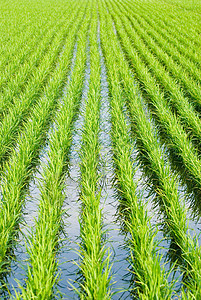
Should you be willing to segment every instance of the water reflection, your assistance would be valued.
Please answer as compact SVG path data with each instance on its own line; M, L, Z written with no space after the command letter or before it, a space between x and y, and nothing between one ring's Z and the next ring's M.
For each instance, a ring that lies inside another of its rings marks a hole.
M64 202L64 209L68 211L68 218L64 218L65 230L66 233L65 238L65 242L62 250L60 254L58 255L60 275L59 289L63 296L63 299L77 299L78 297L76 293L75 294L75 289L79 289L78 279L79 277L79 267L78 269L79 259L78 253L79 247L80 226L79 222L80 206L79 200L80 190L80 159L79 155L81 147L81 142L82 130L84 121L84 117L85 103L86 102L89 88L90 72L90 65L89 56L87 58L85 73L84 86L80 106L79 112L75 121L73 129L72 142L69 158L69 173L66 179L65 190L66 198ZM89 53L89 49L87 46L87 53Z

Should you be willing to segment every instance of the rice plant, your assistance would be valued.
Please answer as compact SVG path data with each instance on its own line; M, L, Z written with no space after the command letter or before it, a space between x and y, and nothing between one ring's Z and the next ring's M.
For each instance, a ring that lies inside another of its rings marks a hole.
M1 150L0 157L0 164L2 169L5 162L9 157L10 153L12 150L13 146L15 146L17 141L19 130L24 126L26 122L28 117L32 111L34 105L36 105L38 100L45 88L51 84L52 79L51 75L55 76L53 72L54 72L59 56L59 54L62 55L63 48L65 44L67 37L68 30L70 30L70 37L68 36L69 40L76 37L74 37L77 28L71 28L73 21L74 23L74 18L77 18L77 10L75 10L71 20L67 26L67 33L65 28L59 33L51 46L38 70L33 75L26 89L25 93L19 95L19 98L13 99L13 105L10 105L9 110L2 122L0 137Z
M172 164L182 177L182 179L187 186L189 192L193 191L195 204L199 212L199 199L200 191L199 184L201 171L199 167L199 156L197 150L192 143L188 136L185 132L183 127L177 118L175 114L172 113L163 94L160 89L155 80L150 74L148 70L148 67L143 64L138 54L128 42L124 31L120 25L118 20L118 28L124 38L124 47L127 47L127 54L129 54L132 64L132 70L135 71L136 78L140 84L142 92L150 106L151 110L156 121L160 132L162 141L165 143L169 151L170 157Z
M159 299L163 297L170 300L173 290L167 279L168 275L165 271L163 267L160 266L161 258L157 252L157 243L156 238L157 230L152 227L147 213L146 206L143 202L142 196L136 192L137 183L132 180L137 169L132 160L132 150L133 146L129 136L129 131L124 114L123 103L122 99L123 97L119 81L118 70L114 56L109 53L106 36L102 37L102 41L104 50L110 85L111 99L111 110L112 128L111 137L113 145L116 186L118 193L120 204L120 215L123 220L125 229L128 233L127 244L130 255L129 260L133 274L133 282L130 289L131 293L141 299Z
M119 0L68 0L8 0L0 2L1 19L0 34L0 171L1 185L0 220L0 298L27 299L47 299L66 298L71 287L70 294L81 299L111 299L116 298L153 299L200 299L201 290L200 236L193 231L198 231L201 212L200 198L201 185L200 140L201 136L200 109L201 105L200 80L201 71L200 8L197 1L165 0ZM107 165L107 159L102 150L105 133L111 140L109 155L114 163L106 177L101 164ZM140 169L145 195L150 195L151 208L136 178ZM109 109L107 113L112 117L101 125L105 114L101 112L105 99ZM74 204L67 215L64 210L66 196ZM123 285L123 275L128 271L130 275L128 291ZM108 219L111 226L120 229L121 234L106 229ZM63 242L63 230L69 233L71 248L67 241ZM121 247L128 253L127 258L118 257ZM107 82L107 100L102 87L102 81ZM37 215L28 231L29 216L32 220L32 213ZM30 201L30 197L39 202L37 209ZM20 278L20 265L25 267L23 278ZM72 250L77 255L78 261L72 261ZM75 221L65 229L65 224L75 217ZM129 265L129 270L121 270L125 264ZM26 248L26 253L20 254L21 247ZM61 262L67 263L68 267L60 267ZM76 169L76 179L70 177ZM75 228L78 234L71 239ZM42 153L46 154L47 160L43 161ZM165 240L166 247L159 248ZM117 239L118 243L113 242L111 236ZM120 270L114 270L119 263ZM116 205L112 206L114 196ZM70 263L74 264L72 273ZM26 263L22 257L28 257ZM35 179L40 181L36 186ZM150 217L155 212L155 218ZM117 224L112 223L117 218Z
M49 84L46 88L43 96L33 110L32 117L26 125L25 130L21 135L19 140L17 149L14 148L10 161L6 163L2 178L2 202L0 213L1 248L0 253L0 272L1 274L7 270L8 272L10 257L12 259L13 249L19 228L19 223L22 222L22 211L27 188L35 168L38 162L40 151L45 142L47 130L54 115L58 100L61 94L70 64L71 55L75 42L75 33L78 29L83 16L83 11L74 26L75 32L71 31L67 44L62 54L59 58L59 62L58 66L55 70L54 76L50 79Z
M54 292L53 287L59 279L58 266L56 255L59 249L59 233L61 229L63 213L62 206L64 199L64 194L63 192L65 176L68 169L68 156L72 138L72 126L79 108L79 104L82 93L84 76L84 70L86 58L86 36L89 19L89 8L85 21L83 22L78 35L78 45L76 57L76 64L74 68L71 81L68 87L67 93L62 99L59 111L56 117L55 126L50 135L50 148L48 154L48 162L44 170L43 177L43 181L40 187L41 197L38 214L38 218L35 223L34 229L28 237L29 245L27 249L29 256L29 263L27 273L26 287L21 287L21 293L16 294L16 299L31 299L35 297L39 299L52 299Z
M133 79L125 62L117 40L117 38L115 43L115 35L112 28L111 20L108 18L106 23L104 23L103 28L106 24L110 24L107 28L107 35L111 31L110 40L110 44L113 36L113 47L116 51L116 55L119 59L118 63L118 67L124 88L125 93L129 100L128 105L130 111L134 135L137 137L137 145L139 152L138 156L142 166L149 181L153 186L154 192L156 195L156 200L160 207L160 212L162 213L164 220L164 233L168 236L170 236L172 240L180 249L178 259L182 258L181 267L186 273L186 269L192 269L187 276L192 277L190 281L192 283L194 294L198 295L200 290L199 279L199 261L191 258L192 256L197 257L197 252L201 251L197 246L197 241L192 239L189 234L186 222L186 213L184 205L180 202L178 191L178 178L171 173L170 168L163 157L157 139L154 135L149 122L142 107L142 105L139 93L133 85ZM105 53L107 53L107 49L105 49ZM195 267L198 268L195 272Z
M103 226L102 214L100 204L101 191L99 185L99 179L98 171L100 148L99 136L100 128L100 86L101 82L100 69L100 57L98 48L97 33L97 14L94 6L89 34L89 42L90 76L89 89L86 101L84 116L84 121L82 137L82 144L80 156L81 158L81 163L80 167L81 171L81 192L80 199L82 203L80 219L80 238L81 238L79 254L80 258L80 264L79 266L81 274L80 283L80 291L77 291L81 299L111 299L110 274L110 255L108 250L105 245L104 236L105 234Z

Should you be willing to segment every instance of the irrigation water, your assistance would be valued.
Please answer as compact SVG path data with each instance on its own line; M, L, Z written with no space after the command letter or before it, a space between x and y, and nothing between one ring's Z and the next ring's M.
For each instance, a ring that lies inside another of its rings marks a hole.
M73 299L78 299L73 287L78 288L78 284L76 283L78 278L78 268L76 264L78 261L79 239L80 231L80 227L78 219L80 211L79 194L80 196L80 159L79 155L81 147L81 139L82 129L84 121L84 113L85 103L87 99L89 87L90 73L90 65L89 56L87 58L84 83L84 87L78 115L74 124L71 149L70 148L69 165L69 173L66 178L65 187L66 185L65 192L64 210L66 210L69 216L64 220L65 228L65 235L66 235L62 250L58 256L59 263L59 267L61 275L59 285L59 289L62 294L64 299L68 298ZM89 48L88 51L89 54Z
M101 182L102 192L102 196L101 200L104 219L105 228L107 231L107 235L106 240L111 252L110 260L112 264L112 290L117 293L112 296L112 299L129 299L129 291L128 293L129 283L128 265L126 258L128 254L126 249L123 246L124 242L124 238L121 232L120 224L117 219L117 213L118 201L115 197L115 190L113 185L114 177L112 158L112 148L110 136L111 132L110 110L109 99L109 91L107 79L106 68L104 63L104 59L100 43L100 33L98 29L98 39L100 56L101 70L101 101L100 126L101 130L100 134L101 152L100 154L101 158L100 174L102 175Z

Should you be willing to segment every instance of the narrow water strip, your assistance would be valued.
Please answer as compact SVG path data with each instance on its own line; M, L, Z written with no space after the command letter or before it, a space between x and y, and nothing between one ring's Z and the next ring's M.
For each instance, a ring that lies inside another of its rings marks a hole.
M87 97L89 88L90 72L89 48L87 48L88 57L87 58L86 66L83 92L80 105L79 113L75 122L73 132L72 139L72 143L70 151L69 160L69 173L66 179L65 185L66 187L64 192L66 196L64 203L64 210L67 211L67 215L64 219L65 230L63 238L64 238L63 248L58 256L59 264L59 270L61 275L59 285L59 289L63 295L63 299L77 299L78 297L74 291L73 287L78 288L78 282L77 284L78 274L78 268L77 264L79 259L78 255L79 245L80 227L78 219L79 219L80 207L79 199L80 191L80 159L79 154L81 147L81 142L82 130L84 122L84 116L85 104Z
M114 178L114 174L112 156L112 145L110 136L111 132L110 107L109 100L109 91L107 79L106 68L100 42L100 30L98 27L98 40L100 56L101 70L101 99L100 122L100 142L101 146L100 157L100 175L102 175L101 180L102 193L101 202L103 216L103 220L107 234L106 241L111 253L110 259L112 266L112 291L117 294L112 295L112 299L129 299L129 292L127 291L129 287L129 278L128 269L129 265L126 259L128 255L128 251L124 248L124 236L120 233L121 227L117 219L118 218L117 213L118 201L116 197L115 198L116 192L113 184Z

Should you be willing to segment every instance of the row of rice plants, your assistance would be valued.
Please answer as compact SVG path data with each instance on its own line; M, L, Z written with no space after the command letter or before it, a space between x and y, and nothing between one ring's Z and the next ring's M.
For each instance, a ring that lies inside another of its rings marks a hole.
M26 93L26 88L30 90L30 86L29 86L28 82L31 78L36 76L39 71L39 67L44 57L54 40L54 38L58 31L62 32L61 27L63 22L59 23L55 26L46 29L47 33L41 40L40 36L41 45L40 42L38 46L32 53L29 58L24 63L20 64L20 68L18 70L15 74L15 78L10 80L6 85L1 91L0 100L0 110L1 118L3 118L11 104L15 103L14 98L19 97L22 92Z
M185 71L183 67L183 63L188 66L189 60L185 59L184 57L180 59L181 64L176 63L171 56L174 56L174 50L169 44L169 55L164 51L160 45L161 45L164 45L164 41L160 36L159 40L160 46L155 41L148 33L149 29L148 27L142 28L141 23L139 24L137 20L133 17L131 12L125 10L120 7L122 17L123 17L124 22L127 18L127 25L125 26L129 35L133 43L137 36L142 40L148 50L153 54L147 59L144 60L150 61L151 68L156 75L160 82L162 83L161 79L159 79L166 69L168 71L169 75L166 75L166 78L163 78L163 82L165 80L167 84L162 84L165 89L167 94L169 93L174 98L176 91L178 94L178 89L173 89L172 86L173 84L169 76L170 75L176 80L177 85L179 82L178 88L180 89L179 94L179 98L184 97L183 93L181 93L181 87L184 88L184 92L197 104L199 110L199 104L201 103L201 99L200 86L196 80L193 80L192 75L194 73L197 79L200 81L201 73L199 69L195 64L191 64L190 74ZM131 30L129 29L134 29L136 33L131 34ZM139 44L142 44L141 40ZM154 71L157 70L157 72Z
M165 19L168 15L166 12L166 16L164 13L158 14L157 10L154 9L154 7L148 7L142 3L142 1L139 2L141 3L135 3L136 8L138 8L139 12L143 10L143 14L141 14L142 18L145 18L149 25L155 28L156 31L159 31L162 36L179 50L184 56L189 58L191 60L196 64L199 65L200 60L199 55L199 53L193 50L196 44L199 48L199 45L197 45L197 41L199 41L199 37L197 35L197 38L192 41L191 42L191 37L189 34L189 25L186 31L184 33L183 30L183 26L179 28L178 27L180 23L180 19L176 21L175 25L173 27L171 18L169 15L169 19L168 24L165 23ZM128 7L133 10L135 10L132 3ZM186 46L188 49L188 51L186 51ZM136 18L138 14L135 14ZM183 33L181 38L181 32Z
M189 80L189 79L184 77L182 72L185 70L185 73L187 77L191 74L191 79L195 80L195 81L200 83L201 81L201 73L199 68L197 64L190 60L186 57L186 51L185 53L179 52L179 50L175 47L171 41L167 42L167 38L166 38L161 34L159 26L153 26L156 24L149 24L146 18L143 14L144 11L141 11L139 8L137 12L132 11L132 15L129 9L125 4L124 2L121 4L128 13L129 11L129 15L127 14L128 17L132 24L132 25L136 24L138 29L142 29L148 39L149 40L150 40L152 44L155 43L165 53L169 56L171 66L174 61L177 65L177 69L180 65L184 68L180 74L181 77L182 75L182 79L183 85L187 79L186 88L186 90ZM148 40L144 39L145 43ZM177 74L177 71L174 73ZM148 43L147 44L149 47ZM176 79L176 75L175 76Z
M56 256L60 246L59 234L62 227L62 205L64 198L63 192L65 175L68 170L68 156L74 119L78 110L83 84L83 75L86 59L86 48L88 23L92 15L89 37L90 59L90 79L89 92L86 103L81 152L81 193L80 198L82 205L80 216L80 290L76 290L81 299L108 299L112 298L109 252L106 245L102 213L100 207L101 191L99 185L100 176L98 172L100 151L99 133L100 89L100 57L97 40L97 22L96 2L70 3L71 10L65 16L73 15L62 29L50 22L51 30L47 32L48 28L36 31L44 34L43 39L38 48L31 48L32 43L27 36L28 46L24 48L13 64L8 65L7 72L16 76L16 99L8 98L14 103L8 110L2 123L1 134L2 149L0 153L0 161L2 173L2 197L0 211L0 230L2 238L0 242L0 277L4 277L9 268L23 217L23 209L28 186L36 167L40 163L39 156L47 138L47 132L58 108L55 126L50 135L50 149L48 153L48 162L44 169L38 213L38 218L35 222L35 227L28 237L28 248L29 262L25 287L20 287L20 292L15 295L18 299L28 299L33 298L50 299L56 295L55 287L59 280L58 265ZM151 225L151 221L141 196L136 193L136 184L133 180L136 168L132 158L133 143L130 134L130 127L126 125L126 119L124 110L125 100L132 124L132 133L138 148L138 159L148 179L147 182L155 196L155 202L159 207L165 235L171 242L171 247L176 246L176 258L184 274L182 294L183 298L198 299L201 292L200 281L200 250L195 240L190 237L186 223L186 211L178 192L178 177L171 172L169 163L165 158L153 129L142 107L138 85L134 86L131 69L135 71L142 87L145 88L147 99L157 120L163 141L167 144L171 157L179 159L178 165L183 173L183 180L188 181L189 190L194 190L199 198L200 192L200 172L198 155L184 129L172 113L159 86L146 65L150 66L159 83L167 84L169 93L177 100L176 95L185 100L177 85L151 53L151 48L139 41L140 35L151 41L146 33L135 24L138 34L132 32L129 21L133 15L127 14L128 19L123 17L124 10L114 1L106 2L107 6L103 8L103 2L99 1L101 24L101 36L107 68L111 95L112 137L117 194L120 202L119 210L127 236L127 243L130 254L129 259L134 277L131 289L132 295L142 299L161 298L170 299L173 295L173 283L168 283L168 275L161 264L161 258L157 252L156 231ZM77 60L67 94L63 96L63 103L58 104L67 75L77 34L82 22L81 30L79 34ZM190 118L187 114L193 112L186 102L186 117L194 123L188 123L188 128L193 126L199 131L199 118L194 114ZM30 70L30 81L24 85L27 74L22 68L28 64L32 66ZM130 40L134 40L137 48L146 63L141 60ZM152 42L152 48L164 58L164 54ZM13 78L3 92L12 89ZM89 8L85 11L85 5L93 5L93 11ZM4 60L5 65L14 52ZM59 30L58 35L54 36L56 26ZM116 26L117 37L112 29ZM178 14L173 14L175 21ZM22 64L18 71L18 63ZM175 66L172 61L171 69ZM133 63L129 67L128 61Z
M64 13L55 20L55 18L51 19L47 21L46 22L45 26L42 26L43 30L40 31L42 32L38 32L37 27L36 29L33 23L32 26L33 28L30 29L30 32L28 32L30 37L30 41L27 40L23 41L22 46L21 44L20 51L15 51L18 53L14 53L14 57L10 58L6 69L5 66L1 74L2 78L5 82L5 83L7 87L8 82L18 81L16 80L16 76L15 74L20 71L18 70L23 68L23 65L25 65L29 63L29 61L31 65L31 58L36 55L36 50L37 52L39 47L40 49L40 44L41 42L45 42L46 38L46 35L49 35L56 30L58 30L62 24L65 20L66 14L68 15L69 11ZM7 53L2 56L4 57L9 53L9 49L7 49ZM32 34L32 30L36 37L33 38ZM16 60L16 66L13 71L13 69ZM18 43L20 43L20 41L18 38ZM59 18L59 23L57 23L57 22ZM24 34L25 36L26 32L25 30ZM19 52L22 51L23 53Z
M194 110L193 106L189 103L187 98L185 98L180 86L177 85L176 81L172 79L168 72L163 66L147 48L145 44L141 40L141 36L138 35L128 23L128 20L122 12L119 17L121 21L125 28L126 34L124 34L124 38L128 38L127 41L128 47L132 49L133 53L136 50L140 59L142 60L142 63L145 63L153 77L156 78L156 84L158 83L160 86L160 90L164 90L165 94L165 99L170 99L167 101L167 105L172 106L179 116L188 133L189 130L192 134L192 139L200 149L201 129L201 122L198 115ZM199 96L195 99L194 99L197 105L201 104ZM113 4L112 8L113 12L118 13ZM114 15L115 21L118 19ZM118 28L122 25L119 23Z
M18 38L22 37L23 33L23 29L25 33L27 28L34 24L30 22L23 23L24 19L20 17L22 17L24 12L20 12L19 5L17 10L15 3L12 2L14 1L8 1L6 4L2 2L0 5L1 13L2 11L2 25L0 29L0 35L3 46L1 49L2 53L3 52L10 42L16 43ZM32 21L34 18L34 12L32 17L31 15ZM19 26L16 26L17 21ZM8 14L10 17L10 19L8 19ZM16 20L16 23L13 21Z
M30 31L27 30L27 32L25 31L23 35L21 37L16 40L16 46L12 40L9 43L13 43L13 47L10 47L13 51L9 50L9 48L10 44L6 46L3 52L2 50L1 57L1 71L2 73L0 77L0 86L7 83L6 82L6 77L9 81L9 74L10 74L18 67L20 62L24 61L25 58L30 54L32 49L28 46L29 44L29 43L36 46L36 43L39 39L38 34L41 33L41 37L45 29L40 30L39 32L34 29L36 28L30 28ZM14 64L10 65L9 63L12 58ZM33 38L33 42L31 42L32 40ZM27 46L25 46L27 42Z
M153 115L156 121L161 134L161 138L168 148L171 160L173 161L173 165L181 175L183 180L187 185L190 192L194 192L195 200L199 201L200 191L201 176L200 161L197 152L188 136L185 132L183 126L179 122L168 106L163 94L153 78L150 74L147 66L141 61L137 52L133 50L133 48L125 32L122 28L121 22L118 20L116 24L119 34L121 34L121 42L125 51L129 57L129 59L132 63L132 70L134 71L136 78L141 84L142 89L148 103L150 104Z
M133 146L129 136L129 127L127 126L125 116L123 112L124 108L123 96L120 86L120 81L118 71L118 62L115 56L109 50L111 46L111 39L108 39L108 31L105 30L105 25L104 15L101 15L101 37L102 45L105 55L107 69L111 96L111 110L112 130L111 134L113 145L115 172L116 182L120 205L120 214L124 223L124 227L128 233L127 241L130 254L129 260L134 277L130 289L131 293L141 299L152 299L159 298L171 299L173 291L167 280L168 274L165 274L164 267L160 267L161 259L157 253L157 244L155 239L157 232L151 225L146 208L141 196L136 191L136 183L133 179L137 166L135 166L131 158Z
M14 55L12 54L16 53L22 49L23 44L26 39L29 35L29 31L27 30L26 32L26 28L27 24L25 25L23 22L22 26L23 27L19 26L20 30L17 32L9 28L9 29L5 27L3 26L0 28L4 28L4 35L2 31L0 37L1 40L2 46L2 47L0 51L0 60L1 64L0 65L0 71L1 69L2 71L9 61L9 59ZM11 44L12 43L13 47L14 48L9 51L8 43L9 44ZM10 33L8 36L8 31L10 29ZM4 19L3 21L6 23ZM24 33L23 31L24 28Z
M160 47L156 45L152 38L146 33L146 28L144 31L139 24L132 18L132 25L137 33L132 32L133 27L129 26L125 26L128 33L135 46L136 38L139 41L136 47L138 47L140 53L145 61L150 65L150 69L154 74L157 78L161 85L165 90L167 95L173 99L177 102L180 100L185 102L184 93L188 95L196 107L200 110L201 97L200 94L200 87L198 83L190 77L191 73L189 75L184 71L182 67L174 62L172 58L162 51ZM195 65L190 67L192 72L200 69ZM174 82L171 78L170 75L176 79ZM184 59L187 65L189 60ZM125 22L126 16L122 14ZM182 92L180 87L184 88L184 92ZM201 76L198 74L198 79ZM179 100L176 100L178 96ZM148 56L146 55L148 52Z
M28 185L39 159L40 150L45 143L48 128L54 115L58 100L62 93L62 89L65 83L75 43L76 34L83 19L85 8L81 8L79 13L69 34L62 55L59 56L57 67L55 70L44 91L44 95L38 101L33 110L32 115L25 126L24 132L22 132L18 141L17 149L13 150L11 158L9 162L5 164L5 168L2 177L2 186L1 190L2 194L2 203L0 211L0 231L1 235L0 248L0 273L4 272L9 270L9 264L12 257L14 246L15 245L20 222L22 222L22 212L27 189ZM74 21L74 16L72 18Z
M29 245L28 249L29 261L27 272L26 286L21 288L21 292L16 297L16 299L31 299L35 298L42 299L52 299L53 289L59 279L59 274L57 270L58 264L56 259L56 255L59 249L60 245L59 233L62 227L62 217L63 213L62 206L65 196L63 192L65 177L68 167L68 156L72 138L72 132L74 120L79 108L79 105L82 93L86 58L86 39L87 29L89 21L90 9L88 8L85 19L83 20L78 37L78 42L76 58L76 63L72 75L71 81L68 86L66 95L62 98L56 118L54 128L50 135L49 142L50 148L48 154L48 162L44 169L42 177L42 183L39 188L40 190L40 203L38 213L38 218L35 222L34 228L28 237Z
M48 7L46 13L41 10L40 12L33 6L35 2L32 2L29 6L26 2L22 3L13 1L6 4L6 7L1 10L2 14L1 33L0 35L1 39L1 51L0 58L1 60L0 67L3 74L5 70L8 70L4 68L7 64L11 67L17 68L20 65L14 63L18 61L18 63L24 61L27 55L34 50L31 46L33 38L33 45L37 45L36 41L39 41L42 36L43 31L49 26L54 24L56 20L60 19L63 15L66 9L66 8L57 12L55 8L52 12ZM6 36L7 41L2 38L6 32L5 38ZM47 20L47 14L50 14L49 18ZM15 9L17 5L18 9ZM57 3L58 6L58 0Z
M195 17L198 17L199 19L200 8L201 8L200 4L201 4L199 0L191 1L191 0L186 1L178 0L166 0L165 2L170 4L176 9L183 9L185 13L188 12L194 12Z
M107 36L110 29L110 42L117 58L118 58L118 66L122 83L124 87L124 91L128 100L128 106L131 116L133 134L136 138L137 142L139 160L144 170L145 174L148 178L148 183L150 184L155 195L155 201L159 204L160 210L163 216L164 224L164 233L179 247L181 259L180 262L182 271L186 273L184 278L185 282L185 287L189 288L188 292L192 291L193 297L198 297L201 291L200 280L200 262L198 258L200 257L200 250L197 246L196 241L192 240L188 232L188 227L186 224L186 212L184 206L179 198L178 189L178 180L176 176L171 173L170 168L164 157L157 140L157 138L154 134L149 122L143 109L138 89L134 85L133 78L128 66L120 49L117 38L112 30L112 19L108 18L106 23L103 26L107 28Z
M93 3L92 17L89 34L90 73L89 89L86 101L84 116L84 121L82 137L82 144L80 153L81 163L80 167L81 173L81 191L80 198L81 202L80 223L80 236L81 240L79 249L81 278L79 279L80 285L80 291L77 290L80 299L111 299L110 279L109 252L105 244L105 232L103 228L102 212L100 206L101 190L99 186L100 175L98 174L98 170L100 151L99 132L100 134L100 117L101 81L100 58L97 36L97 13L95 4Z
M19 68L19 67L25 63L34 52L40 42L44 37L45 39L45 34L47 33L47 29L48 27L44 26L46 27L41 30L41 32L34 30L34 28L30 29L34 32L29 33L29 37L25 42L24 40L23 44L25 43L17 53L16 52L13 58L12 57L12 62L7 64L4 68L1 73L0 82L0 86L1 88L5 86L9 81L13 79L15 73Z
M159 5L159 12L161 11L162 14L166 14L165 13L168 8L172 10L168 16L169 18L166 17L167 22L170 21L170 17L174 18L173 19L173 24L177 24L178 19L180 19L180 23L179 25L185 29L187 34L187 29L189 26L189 32L191 32L193 38L195 35L195 37L199 35L199 29L200 21L199 14L196 15L195 12L189 11L178 5L177 1L176 1L173 3L168 3L165 0L161 6L161 3L156 1ZM189 23L189 25L186 24ZM177 10L176 8L177 6Z
M71 33L76 32L76 27L72 28L73 24L77 18L79 6L73 13L69 22L63 29L61 32L59 31L44 58L38 69L34 73L31 80L30 80L24 93L19 96L19 98L13 99L14 101L13 105L9 109L2 122L0 132L0 141L1 147L0 154L0 158L1 170L7 158L8 158L13 147L16 143L18 135L20 131L25 124L25 122L31 113L32 113L33 107L38 101L38 99L46 87L50 84L51 80L51 75L54 72L56 63L59 57L59 53L66 50L64 47L66 40L67 33L74 37Z
M195 15L191 14L185 15L185 10L178 11L172 10L168 4L166 8L164 1L161 5L157 0L152 2L158 6L156 10L151 2L144 3L140 0L141 1L135 2L135 4L144 8L146 14L152 13L154 22L155 20L159 27L164 28L167 32L169 34L176 37L183 47L184 46L196 44L196 45L200 46L199 32L196 28L197 24L198 24L195 20ZM133 7L133 1L126 1L130 3L131 7ZM169 13L167 13L167 9L170 9Z

